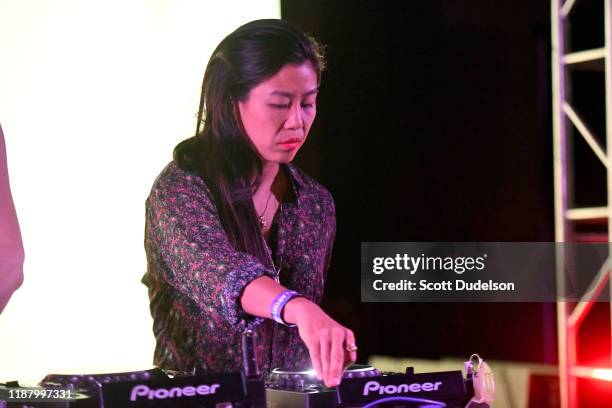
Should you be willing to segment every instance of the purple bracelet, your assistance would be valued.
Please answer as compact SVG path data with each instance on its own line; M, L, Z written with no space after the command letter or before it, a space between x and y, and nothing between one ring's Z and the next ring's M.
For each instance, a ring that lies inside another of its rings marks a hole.
M270 307L270 314L272 319L281 324L285 325L289 327L294 327L297 325L291 324L287 324L282 318L282 312L285 306L288 301L295 297L301 297L302 295L295 291L289 290L285 290L278 295L273 301Z

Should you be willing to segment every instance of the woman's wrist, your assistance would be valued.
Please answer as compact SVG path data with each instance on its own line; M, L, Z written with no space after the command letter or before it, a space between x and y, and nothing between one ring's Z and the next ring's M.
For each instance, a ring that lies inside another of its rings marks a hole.
M270 306L270 310L271 318L275 321L281 324L290 326L295 327L295 325L287 322L283 319L283 312L286 305L292 298L303 296L296 291L290 290L284 290L277 295Z
M284 308L282 316L284 321L290 324L299 324L300 319L311 312L313 308L317 309L319 308L316 304L304 297L296 297L287 302Z

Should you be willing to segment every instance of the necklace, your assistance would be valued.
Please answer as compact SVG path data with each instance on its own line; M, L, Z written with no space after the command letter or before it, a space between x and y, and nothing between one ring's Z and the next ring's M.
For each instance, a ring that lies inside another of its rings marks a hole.
M277 268L272 255L272 252L269 245L267 241L262 234L261 237L263 241L265 250L269 260L272 268L274 272L274 280L278 283L280 283L280 275L282 264L282 259L279 260L279 264L278 268ZM283 213L282 212L282 201L279 205L279 212Z
M270 193L266 202L266 204L263 211L261 215L258 216L258 220L259 224L261 230L263 230L268 226L268 222L266 221L265 216L270 200L272 196L272 189L270 189Z

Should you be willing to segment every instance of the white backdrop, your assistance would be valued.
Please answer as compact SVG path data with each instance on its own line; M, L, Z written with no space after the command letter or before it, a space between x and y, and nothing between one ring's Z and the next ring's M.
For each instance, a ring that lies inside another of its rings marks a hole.
M193 133L203 70L211 52L221 38L243 23L256 18L280 17L279 0L234 0L214 1L192 0L1 0L0 5L0 122L4 128L12 190L26 248L25 281L0 317L0 380L18 380L33 384L49 373L87 373L150 369L154 344L146 288L139 282L146 268L143 245L144 203L153 180L169 160L175 144Z

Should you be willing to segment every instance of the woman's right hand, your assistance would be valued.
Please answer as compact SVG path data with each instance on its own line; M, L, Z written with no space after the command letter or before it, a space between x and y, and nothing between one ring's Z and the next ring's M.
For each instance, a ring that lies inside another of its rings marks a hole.
M301 337L308 349L313 367L319 380L323 380L326 386L333 387L340 384L344 369L349 365L355 362L357 358L354 333L350 330L339 324L328 315L316 304L303 297L299 297L290 300L285 306L283 315L286 322L296 324Z

